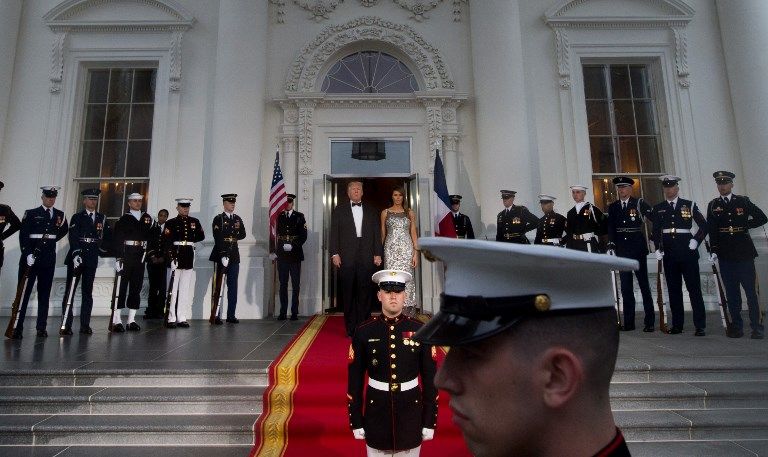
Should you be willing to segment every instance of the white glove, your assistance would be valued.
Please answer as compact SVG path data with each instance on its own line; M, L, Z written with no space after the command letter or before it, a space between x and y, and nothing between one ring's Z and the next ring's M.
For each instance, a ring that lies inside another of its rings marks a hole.
M277 259L277 255L274 253L270 253L269 256L270 260L273 261Z
M694 239L691 239L689 242L689 249L692 250L696 250L698 247L698 241Z
M664 255L664 254L662 251L658 250L656 251L655 252L655 256L658 261L660 261L663 259Z
M715 263L717 261L718 257L716 253L711 253L709 257L709 260L713 263Z
M222 257L221 260L222 265L226 268L228 266L229 262L229 258L227 257Z
M115 265L115 271L119 273L120 272L123 270L123 261L121 260L116 260Z
M173 260L170 265L171 270L174 271L178 268L178 262L177 260Z
M77 255L73 257L73 266L75 269L79 268L82 263L82 258L78 255Z
M292 245L288 243L284 243L286 244L283 244L283 250L286 252L291 252L292 250Z
M615 256L616 255L615 250L611 249L608 249L607 254L611 256Z
M422 437L423 441L433 440L434 436L434 429L426 428L422 428Z
M352 430L354 438L358 440L362 440L365 439L365 432L363 428L357 428L359 429L354 429Z
M26 261L28 266L30 266L30 267L34 265L36 259L35 259L34 255L30 254L27 257Z

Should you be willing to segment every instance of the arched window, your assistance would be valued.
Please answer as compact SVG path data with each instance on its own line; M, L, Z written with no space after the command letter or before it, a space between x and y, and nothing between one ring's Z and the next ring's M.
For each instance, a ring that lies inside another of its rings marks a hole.
M345 94L366 93L409 93L419 90L417 81L410 69L398 59L388 54L378 51L363 51L346 56L333 65L324 79L321 90L327 93L341 93Z

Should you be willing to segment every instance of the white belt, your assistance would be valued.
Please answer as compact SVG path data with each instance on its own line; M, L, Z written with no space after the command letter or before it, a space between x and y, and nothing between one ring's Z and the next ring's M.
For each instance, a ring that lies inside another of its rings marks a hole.
M561 240L560 238L544 238L546 239L542 239L541 241L546 244L558 244L562 241Z
M30 234L29 237L31 239L52 239L56 237L56 235L54 234Z
M574 233L573 238L577 240L581 240L588 241L595 237L595 235L592 231L587 233L579 234L575 234Z
M368 385L374 389L387 392L392 391L406 391L414 388L418 386L418 378L413 379L402 383L388 383L379 381L369 378L368 381Z
M80 243L81 242L88 243L94 243L98 241L100 241L96 238L87 238L83 237L85 238L79 238Z
M194 242L190 241L175 241L174 240L173 245L178 246L194 246Z
M664 229L663 228L662 233L666 234L685 233L692 233L690 229L682 229L672 228L670 229Z
M129 246L139 246L143 247L147 245L146 241L140 241L130 240L126 240L125 242L124 240L124 245Z

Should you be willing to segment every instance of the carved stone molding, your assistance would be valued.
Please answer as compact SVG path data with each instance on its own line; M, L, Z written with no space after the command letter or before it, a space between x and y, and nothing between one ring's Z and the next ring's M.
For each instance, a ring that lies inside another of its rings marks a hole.
M422 0L393 0L395 4L408 11L412 14L410 18L420 22L430 17L426 14L437 7L444 0L430 0L426 2Z
M312 19L319 22L324 19L329 19L329 16L343 0L293 0L293 3L312 14Z
M311 175L313 172L312 160L313 132L313 119L315 104L314 100L297 100L298 112L298 138L299 156L300 160L298 170L300 175Z
M183 31L175 31L172 35L170 43L170 65L169 88L172 91L179 91L181 88L182 66L182 49Z
M293 3L304 10L311 13L311 19L319 22L330 18L330 16L344 0L293 0ZM421 22L429 18L428 12L438 7L445 0L390 0L396 5L411 13L410 19ZM285 23L286 5L286 0L269 0L269 3L275 6L275 18L277 23ZM453 22L460 22L462 15L462 5L468 4L469 0L452 0L453 12ZM381 0L359 0L361 5L368 8L376 6Z
M426 119L426 123L428 131L428 140L430 147L430 167L429 172L433 174L434 170L435 149L440 149L442 143L442 136L443 116L442 111L443 101L441 100L428 99L423 101L425 109Z
M678 82L682 87L689 87L690 84L688 79L689 73L687 58L687 37L684 27L672 27L675 41L675 59Z
M427 90L453 89L455 85L439 49L431 45L409 26L395 23L376 17L362 17L344 24L326 27L312 42L303 47L291 66L283 88L288 92L311 92L317 90L319 72L331 57L350 44L363 41L378 41L395 46L409 57L419 71Z
M64 61L64 54L65 44L67 37L67 33L63 31L59 31L56 35L53 41L53 45L51 51L50 87L50 92L55 93L60 92L63 77Z
M559 84L562 89L570 89L570 60L569 56L570 50L567 32L564 28L555 28L556 54L558 70L558 74L560 78L560 82Z

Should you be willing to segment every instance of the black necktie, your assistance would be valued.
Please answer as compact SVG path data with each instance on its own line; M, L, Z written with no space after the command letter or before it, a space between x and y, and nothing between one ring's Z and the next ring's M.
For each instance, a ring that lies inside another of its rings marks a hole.
M625 210L626 210L626 202L622 202L622 209Z
M357 202L359 203L352 202L352 207L358 206L359 207L363 206L361 202Z
M89 213L89 217L94 224L95 222L95 213Z
M723 199L726 205L730 202L729 201L728 197L723 197Z
M52 214L52 210L49 208L47 209L46 210L46 211L50 220L51 219L53 218Z

